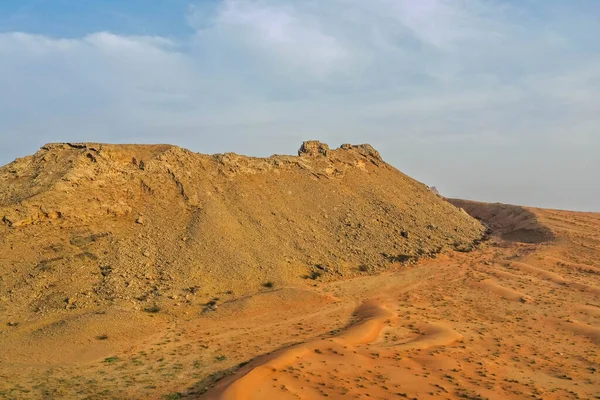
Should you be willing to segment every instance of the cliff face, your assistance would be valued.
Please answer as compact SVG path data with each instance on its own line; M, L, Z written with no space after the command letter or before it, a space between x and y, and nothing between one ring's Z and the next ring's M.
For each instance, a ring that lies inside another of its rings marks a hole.
M11 310L45 313L114 304L140 309L156 302L193 302L193 296L208 295L226 291L242 294L260 290L264 282L279 284L295 280L331 279L382 270L394 262L408 262L449 248L468 249L485 231L480 223L383 161L375 149L368 145L344 145L334 150L319 142L304 142L298 156L247 157L234 154L204 155L167 145L49 144L35 154L0 168L0 305L11 302Z

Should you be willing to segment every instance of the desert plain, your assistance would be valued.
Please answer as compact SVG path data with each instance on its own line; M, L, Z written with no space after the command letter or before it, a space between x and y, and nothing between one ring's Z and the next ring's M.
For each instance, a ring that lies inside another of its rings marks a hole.
M543 209L445 198L386 164L373 147L345 145L334 150L319 142L305 142L298 155L256 159L232 154L204 156L171 146L116 146L97 144L53 144L0 170L0 399L600 399L600 214Z

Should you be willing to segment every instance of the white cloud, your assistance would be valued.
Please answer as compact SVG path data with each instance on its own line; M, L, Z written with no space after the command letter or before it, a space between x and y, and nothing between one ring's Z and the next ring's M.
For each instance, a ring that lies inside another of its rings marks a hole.
M599 181L600 162L593 158L600 147L600 99L600 58L587 43L584 47L578 22L593 30L583 13L572 13L566 21L549 12L543 21L519 5L488 0L302 0L225 0L207 9L205 1L190 9L188 19L197 32L189 38L176 40L149 36L125 36L101 31L71 40L17 32L0 34L0 132L0 160L32 152L44 142L67 140L173 142L205 152L232 151L262 155L274 152L293 152L292 144L306 138L319 138L333 142L373 142L391 162L422 179L448 181L446 187L460 187L465 197L483 197L484 179L468 169L485 155L488 174L498 175L491 168L536 143L544 150L530 155L530 166L520 160L521 171L510 169L498 185L518 202L521 195L509 186L519 172L532 179L534 174L554 174L568 187L561 164L548 162L565 148L581 150L578 159L590 160L580 172L590 181ZM453 159L447 154L449 147L461 153L461 161L448 168ZM430 158L447 164L443 169L432 167ZM580 195L600 194L598 184ZM588 35L600 35L599 26ZM591 201L571 206L588 207ZM541 204L538 196L526 197ZM464 185L466 175L472 184Z
M237 42L242 38L247 46L255 46L267 55L275 54L283 60L293 63L297 67L308 66L313 69L315 73L328 72L337 67L341 67L340 63L344 61L345 50L341 47L336 38L323 32L319 23L299 13L292 7L281 8L272 4L254 4L246 1L234 0L225 2L223 9L217 22L221 31L231 29Z

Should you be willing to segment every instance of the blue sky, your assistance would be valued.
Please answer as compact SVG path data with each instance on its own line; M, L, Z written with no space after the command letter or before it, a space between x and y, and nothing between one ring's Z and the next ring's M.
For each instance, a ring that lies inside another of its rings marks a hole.
M187 23L186 18L190 2L182 0L3 0L0 4L0 31L6 32L17 31L61 37L76 38L93 32L106 31L128 35L157 35L173 37L184 37L194 32Z
M220 0L198 1L174 0L2 0L0 10L0 165L33 152L47 141L81 141L171 143L205 153L233 151L256 156L294 152L302 140L319 139L335 146L345 142L373 144L392 165L450 196L550 207L600 211L600 18L600 2L593 0Z

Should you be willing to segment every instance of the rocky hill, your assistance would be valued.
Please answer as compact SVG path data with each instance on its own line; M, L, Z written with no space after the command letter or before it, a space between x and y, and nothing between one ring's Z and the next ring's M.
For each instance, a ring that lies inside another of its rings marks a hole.
M220 293L238 296L294 282L310 283L375 272L397 263L406 263L450 249L469 250L486 229L476 220L383 161L377 151L368 145L344 145L334 150L319 142L304 142L298 156L247 157L233 154L202 155L171 145L48 144L37 153L0 168L0 311L8 315L42 315L109 305L146 310L204 300Z

